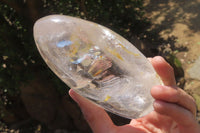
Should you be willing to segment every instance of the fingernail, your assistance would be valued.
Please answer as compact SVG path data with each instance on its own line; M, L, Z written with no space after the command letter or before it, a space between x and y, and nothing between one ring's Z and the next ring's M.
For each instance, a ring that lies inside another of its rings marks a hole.
M77 103L78 103L78 99L77 101L75 94L76 95L74 91L71 89L70 88L69 93L70 97Z
M158 61L165 61L165 59L163 57L159 56L155 56L154 59Z
M152 89L155 91L159 91L161 90L166 86L161 85L156 85L158 86L154 86Z

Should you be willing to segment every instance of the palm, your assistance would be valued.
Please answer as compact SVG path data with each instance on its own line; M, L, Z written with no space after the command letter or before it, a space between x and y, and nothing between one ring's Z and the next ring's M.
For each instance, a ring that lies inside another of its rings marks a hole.
M75 93L74 91L70 90L69 95L76 101L80 107L87 121L92 129L94 133L200 133L200 128L194 117L196 114L196 105L192 97L185 92L181 89L176 87L175 88L176 84L173 72L173 70L169 64L165 62L163 58L159 57L154 57L156 58L151 59L151 62L157 72L161 78L165 86L156 86L151 89L151 95L155 98L154 107L154 111L143 117L138 119L133 119L129 124L122 126L118 126L114 125L112 121L106 112L101 108L92 103L91 102Z
M191 132L192 129L193 131L193 127L191 128L185 128L184 125L177 124L174 120L167 116L162 115L154 111L152 112L146 116L142 118L136 119L131 120L130 124L119 127L117 127L117 133L152 133L187 133ZM193 126L192 123L191 126Z
M167 133L179 133L179 128L175 121L168 117L157 113L157 112L154 111L152 112L146 116L142 118L136 119L131 120L129 127L131 127L129 131L130 133L134 133L133 131L135 131L135 133ZM124 128L127 128L128 125L124 125L126 126L119 127L123 129L119 129L119 133L123 133ZM128 133L127 131L126 133Z

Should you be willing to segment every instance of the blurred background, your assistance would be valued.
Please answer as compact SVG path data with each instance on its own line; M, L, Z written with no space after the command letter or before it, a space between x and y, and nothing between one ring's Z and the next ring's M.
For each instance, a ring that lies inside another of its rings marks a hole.
M83 0L1 0L0 3L0 132L23 133L86 133L91 132L80 111L75 102L69 97L68 92L69 88L49 69L42 59L37 50L33 38L33 26L36 20L44 16L54 14L60 14L74 16L95 22L105 26L120 34L135 45L144 55L150 57L158 55L162 56L174 67L177 85L193 96L197 103L198 111L196 120L200 121L200 69L200 7L200 0L194 0L190 1L186 0L156 0L158 1L150 0ZM121 125L130 122L128 120L109 113L110 116L117 125Z

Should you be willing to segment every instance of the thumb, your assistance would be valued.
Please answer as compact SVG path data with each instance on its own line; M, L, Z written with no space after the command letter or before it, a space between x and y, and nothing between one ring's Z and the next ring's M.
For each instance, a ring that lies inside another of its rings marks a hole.
M105 111L105 110L95 104L83 97L79 95L74 91L71 89L69 92L69 94L72 98L73 100L77 102L77 103L81 109L84 116L94 133L105 133L110 131L114 129L115 127L115 126L112 121L108 115Z

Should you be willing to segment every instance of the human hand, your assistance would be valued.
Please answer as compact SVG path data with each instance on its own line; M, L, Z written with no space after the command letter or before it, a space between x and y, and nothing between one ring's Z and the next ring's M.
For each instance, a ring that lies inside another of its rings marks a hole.
M176 87L176 84L173 69L162 57L155 57L150 59L151 62L156 71L161 78L165 86L156 86L151 89L151 95L155 98L154 107L154 111L143 117L138 119L132 119L130 123L122 126L118 126L114 125L112 121L106 112L101 108L91 102L85 98L79 95L72 90L69 91L70 96L77 102L82 111L86 119L94 133L200 133L200 127L195 119L196 115L196 105L194 99L180 88Z

